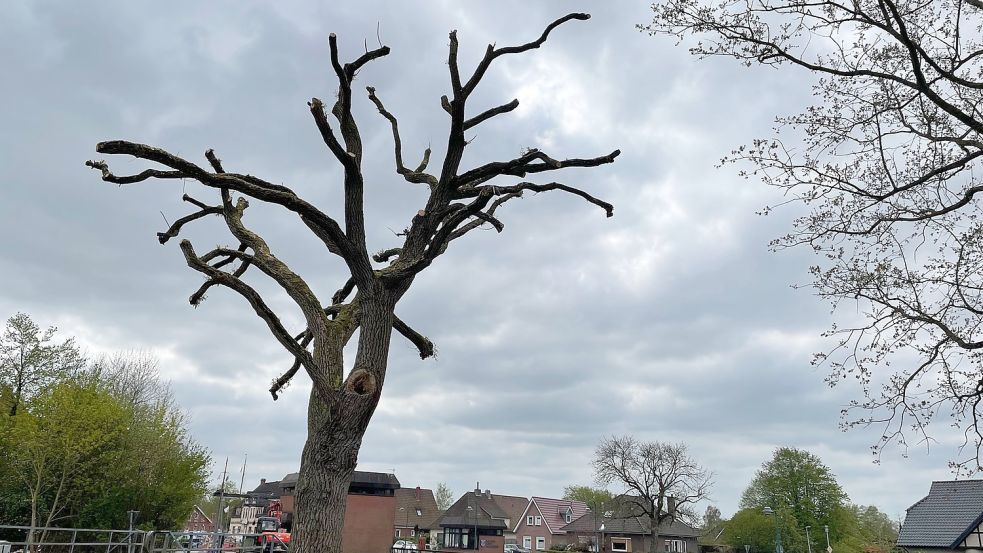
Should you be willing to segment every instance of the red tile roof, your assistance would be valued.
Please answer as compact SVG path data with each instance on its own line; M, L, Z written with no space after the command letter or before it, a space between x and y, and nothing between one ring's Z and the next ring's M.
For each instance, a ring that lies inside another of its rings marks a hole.
M565 516L568 511L572 511L572 516L571 521L575 520L587 513L589 509L585 503L576 500L556 499L535 496L531 499L538 507L551 533L560 533L562 527L568 524Z

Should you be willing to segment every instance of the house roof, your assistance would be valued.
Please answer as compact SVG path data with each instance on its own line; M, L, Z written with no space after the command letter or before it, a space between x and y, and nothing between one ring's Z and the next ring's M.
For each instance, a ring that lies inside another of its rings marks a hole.
M201 518L206 520L209 524L213 525L213 522L204 512L198 505L194 505L193 508L192 514L189 518L193 517L196 512Z
M521 518L529 503L529 499L525 497L496 494L492 494L492 498L501 508L507 515L510 530L514 531L521 520Z
M396 499L395 525L398 527L428 529L432 528L442 513L438 508L432 489L416 488L403 488L395 490L394 494Z
M572 520L582 517L589 510L586 504L580 501L539 497L533 496L529 505L535 504L542 515L543 519L551 533L562 533L561 528L567 524L565 517L568 510L572 512Z
M398 480L393 474L361 471L354 471L351 485L355 487L370 488L386 488L397 489L401 486ZM299 473L289 473L280 480L279 485L279 489L295 489L299 478Z
M934 547L955 548L969 532L978 526L983 518L983 480L962 480L960 481L933 481L928 495L910 507L900 531L897 545L905 547Z
M505 522L510 516L495 500L492 494L479 493L469 491L456 501L439 519L436 524L442 527L475 527L487 529L499 529L508 530L509 526Z
M267 482L263 481L248 493L251 495L257 497L263 497L268 499L280 496L280 481Z
M600 528L603 523L605 533L640 535L649 535L650 521L645 517L596 517L593 512L589 511L583 515L562 527L561 531L570 532L592 533L601 532ZM659 529L660 536L675 537L699 537L699 531L680 521L673 521L661 525Z

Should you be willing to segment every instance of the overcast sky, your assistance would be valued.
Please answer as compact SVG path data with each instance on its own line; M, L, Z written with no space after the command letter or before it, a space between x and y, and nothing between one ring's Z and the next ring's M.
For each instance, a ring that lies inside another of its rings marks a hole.
M356 80L356 112L366 145L367 223L371 250L392 246L427 194L394 174L389 129L361 91L371 85L400 121L405 157L415 161L429 143L442 156L448 120L438 101L450 89L446 63L447 32L458 29L462 71L469 73L489 42L505 45L533 41L548 22L570 11L591 11L593 19L561 26L542 49L496 62L470 104L477 111L518 98L521 107L476 129L464 165L514 158L525 147L541 148L554 157L591 157L622 149L614 165L556 175L615 204L615 216L563 194L529 195L499 211L507 229L469 234L418 279L396 313L436 342L438 357L421 362L409 343L395 335L384 395L360 451L361 470L394 471L404 486L434 487L443 480L458 494L476 485L502 494L559 496L567 484L591 484L592 449L603 436L628 433L644 440L682 441L716 475L712 501L728 516L756 470L778 445L805 448L824 459L854 502L876 505L895 518L926 493L931 480L948 478L949 446L887 452L878 466L869 453L877 430L840 432L839 411L859 390L848 385L830 389L810 359L825 343L819 335L832 321L827 304L791 284L806 283L809 251L768 252L767 242L787 230L793 211L758 217L757 209L780 200L776 191L715 165L730 149L770 132L775 115L799 111L811 101L808 74L745 68L728 60L696 61L681 45L634 30L651 16L646 2L164 2L6 2L0 24L2 130L0 134L0 319L21 310L78 338L91 355L121 350L152 352L190 418L194 436L212 452L218 471L227 456L235 472L248 452L247 486L297 470L305 433L308 383L301 378L275 403L266 388L291 362L243 300L227 290L215 290L197 310L186 301L202 280L185 265L176 243L159 246L155 233L190 210L180 200L184 190L212 203L214 195L189 183L162 180L119 189L83 165L99 140L124 139L153 144L203 164L203 150L214 147L228 169L282 182L340 219L340 171L320 139L305 103L313 96L330 101L336 87L328 58L328 33L337 32L344 59L384 42L393 53L365 68ZM329 295L345 281L344 271L295 219L279 210L255 208L248 221L321 294ZM234 243L213 220L187 229L199 248ZM297 327L301 318L274 288L261 285L285 320ZM107 159L118 174L147 167L126 159Z

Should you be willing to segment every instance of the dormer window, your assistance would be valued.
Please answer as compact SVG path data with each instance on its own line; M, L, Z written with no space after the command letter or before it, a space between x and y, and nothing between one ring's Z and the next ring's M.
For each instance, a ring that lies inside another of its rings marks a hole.
M568 523L572 522L573 518L573 514L572 509L568 509L565 514L565 522Z

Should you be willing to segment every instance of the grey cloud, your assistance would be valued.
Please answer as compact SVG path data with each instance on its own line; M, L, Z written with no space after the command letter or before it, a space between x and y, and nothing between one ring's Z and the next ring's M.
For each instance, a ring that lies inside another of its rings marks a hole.
M191 183L147 183L118 190L81 165L101 139L146 140L203 163L201 152L213 146L228 167L289 184L326 210L337 213L340 174L316 133L305 104L312 96L333 97L326 34L335 30L348 56L376 44L376 30L394 52L360 72L358 87L372 85L400 121L406 159L415 159L430 143L438 160L448 125L438 99L447 90L446 32L458 28L463 67L472 67L488 42L515 43L538 37L543 24L566 10L592 11L593 21L560 28L544 48L494 67L474 100L475 110L520 97L521 109L476 131L466 163L513 157L523 146L545 147L555 156L595 156L620 147L624 153L613 166L562 175L617 205L614 219L576 198L532 194L503 208L504 233L482 232L461 241L420 278L397 312L438 344L438 359L421 362L408 344L396 336L383 399L359 460L366 470L395 470L403 484L431 486L445 480L459 493L476 483L500 493L558 495L567 483L590 483L591 448L603 435L631 432L643 438L682 440L718 475L715 499L726 513L736 509L740 491L775 446L788 444L820 451L856 502L877 504L893 515L921 496L928 480L947 476L944 450L902 461L895 452L879 466L869 463L874 432L839 433L838 409L858 391L848 386L829 390L809 360L829 319L827 305L788 284L804 281L809 252L768 253L766 243L787 228L791 211L760 218L754 211L777 200L774 192L713 165L733 147L769 132L774 114L792 112L810 101L808 82L774 71L748 70L722 60L695 61L668 41L648 37L632 28L649 17L647 3L602 5L578 2L460 4L189 2L150 7L123 1L86 7L57 3L18 3L0 23L0 61L11 78L0 91L0 102L9 107L0 141L0 229L8 239L0 254L0 313L24 310L79 334L96 350L139 348L156 351L180 401L191 413L194 434L222 460L249 452L248 479L275 478L296 469L306 429L304 406L310 386L300 381L274 404L266 391L269 381L290 362L246 306L229 292L215 290L198 310L186 304L201 279L184 265L176 245L158 246L155 233L188 211L180 202L182 189L212 202L210 194ZM362 97L356 111L365 137L371 248L387 248L423 200L425 191L394 176L389 126ZM329 295L343 282L343 270L289 214L255 205L246 218L320 294ZM215 221L187 231L198 248L231 241ZM275 286L258 283L293 326L301 320ZM118 172L143 168L125 159L111 159Z

